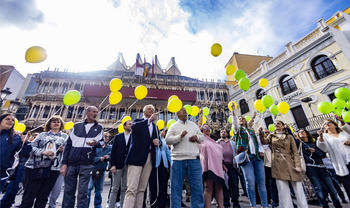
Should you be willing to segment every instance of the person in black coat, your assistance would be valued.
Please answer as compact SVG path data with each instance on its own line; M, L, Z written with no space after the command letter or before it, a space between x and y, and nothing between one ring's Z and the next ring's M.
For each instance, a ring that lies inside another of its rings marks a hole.
M120 203L120 207L123 208L123 205L125 194L127 187L127 174L128 168L125 164L125 160L129 149L130 144L131 130L132 121L130 120L124 122L123 126L125 131L116 135L113 142L110 161L110 166L111 166L110 170L112 174L112 179L113 183L112 183L109 201L109 207L114 207L117 199L117 193L121 184Z

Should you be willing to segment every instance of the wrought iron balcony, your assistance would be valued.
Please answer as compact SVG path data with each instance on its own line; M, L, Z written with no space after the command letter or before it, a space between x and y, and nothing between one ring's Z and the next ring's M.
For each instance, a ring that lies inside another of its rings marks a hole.
M313 135L315 135L317 131L317 130L321 129L322 126L325 119L330 119L335 120L335 116L333 114L329 114L325 115L321 114L321 115L316 116L308 118L309 119L300 120L295 123L288 124L293 128L295 132L299 131L299 129L303 128L310 132Z

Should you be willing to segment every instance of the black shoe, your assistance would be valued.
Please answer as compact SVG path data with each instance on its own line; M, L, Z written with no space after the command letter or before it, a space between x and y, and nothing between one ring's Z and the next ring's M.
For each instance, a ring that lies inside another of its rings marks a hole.
M342 199L342 203L347 204L349 202L345 199Z
M187 205L182 202L181 203L181 207L187 207Z
M244 193L240 196L244 196L248 197L247 193Z

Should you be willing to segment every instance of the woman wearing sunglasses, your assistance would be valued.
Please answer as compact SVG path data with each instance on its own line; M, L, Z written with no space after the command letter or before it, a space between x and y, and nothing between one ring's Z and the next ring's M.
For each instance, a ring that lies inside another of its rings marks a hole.
M336 118L341 124L339 128L338 124L334 121L329 119L324 120L323 126L324 132L322 132L322 129L316 132L319 134L319 138L317 142L317 146L322 150L329 153L329 156L336 173L339 180L343 184L347 194L350 198L350 126L344 122L344 120L340 117L336 116Z
M288 133L284 126L283 122L279 120L275 120L274 126L276 130L265 138L262 128L259 128L261 142L264 144L270 144L272 152L272 162L271 171L272 177L276 179L277 186L279 199L279 205L284 208L293 208L293 204L292 199L290 192L289 184L290 182L294 190L297 201L298 207L302 207L304 208L308 207L307 201L303 189L302 182L304 178L301 169L301 163L299 153L294 139L292 135Z
M312 137L308 131L304 129L300 129L297 135L299 140L296 140L297 145L302 151L303 156L306 164L306 174L310 180L314 188L314 191L321 206L324 207L329 207L326 199L325 192L323 185L327 188L332 198L334 207L338 208L342 207L338 198L336 189L334 188L332 180L321 158L326 158L326 153L317 147Z

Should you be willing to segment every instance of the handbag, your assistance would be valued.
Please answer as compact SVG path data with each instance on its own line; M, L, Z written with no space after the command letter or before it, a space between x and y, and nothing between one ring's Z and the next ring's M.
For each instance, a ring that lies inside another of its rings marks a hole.
M104 175L104 173L105 169L101 168L99 169L95 169L93 170L91 175L93 180L97 180L103 177Z
M301 170L304 174L306 171L306 165L305 160L303 154L302 148L302 144L301 143L299 147L300 157L301 166Z
M249 156L248 153L248 148L249 144L248 142L247 150L244 151L240 153L235 156L235 160L237 164L237 166L242 165L246 163L250 162ZM239 139L241 139L241 145L242 143L242 139L240 135L239 134Z
M43 159L43 157L42 155L40 160L36 160L36 158L34 155L34 169L44 168L51 167L52 161L51 159Z

